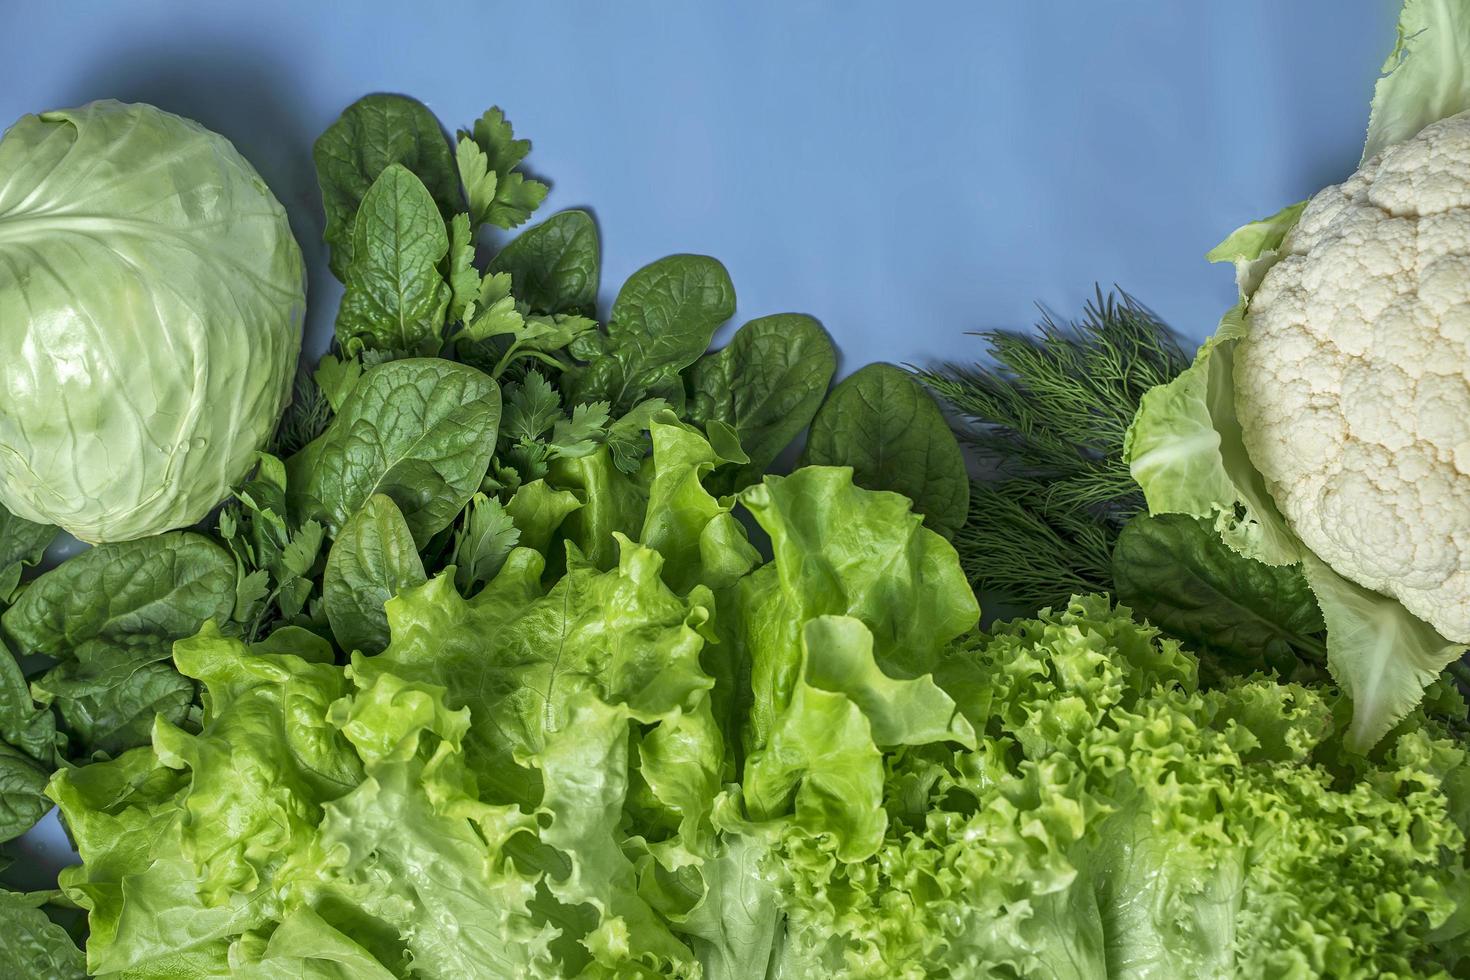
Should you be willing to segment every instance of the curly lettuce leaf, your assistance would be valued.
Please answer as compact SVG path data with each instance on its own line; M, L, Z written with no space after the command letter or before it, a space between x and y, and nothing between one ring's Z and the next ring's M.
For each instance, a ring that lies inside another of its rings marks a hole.
M831 837L840 860L855 861L873 854L880 847L887 823L884 807L884 750L898 746L950 742L973 748L976 734L950 697L928 676L900 680L883 673L873 657L873 636L860 620L844 616L819 616L803 624L801 670L786 708L776 720L767 742L748 756L740 793L744 809L754 821L772 821L791 813L793 824L814 836Z
M852 860L839 839L795 825L751 842L773 849L768 865L782 869L787 935L777 957L785 975L953 978L994 975L1088 978L1103 976L1263 976L1434 975L1460 955L1469 890L1458 814L1465 801L1466 751L1427 727L1403 734L1355 779L1339 781L1329 766L1333 708L1318 690L1258 678L1209 693L1198 689L1196 658L1093 595L964 642L959 653L974 660L993 709L973 751L949 743L907 748L884 758L883 797L888 825L875 852Z
M396 976L368 951L335 928L310 908L304 907L291 913L268 937L253 935L244 937L235 946L231 976L241 980L396 980Z
M251 648L209 627L176 649L179 668L206 686L208 710L197 735L159 723L152 746L126 753L115 760L57 773L49 787L75 836L84 863L62 873L66 896L89 912L88 970L98 975L179 976L395 976L409 958L418 977L459 978L491 966L507 976L547 968L550 927L529 912L536 879L516 869L506 850L512 837L532 832L534 820L514 807L497 807L478 801L461 745L469 716L444 706L443 691L388 675L356 679L334 664Z
M744 529L732 512L734 499L717 500L703 484L710 474L727 463L741 464L745 459L723 455L699 432L678 422L671 413L663 413L650 424L655 460L648 488L648 503L639 541L665 556L664 578L676 592L686 593L697 583L716 590L733 584L760 563L760 555L749 542Z

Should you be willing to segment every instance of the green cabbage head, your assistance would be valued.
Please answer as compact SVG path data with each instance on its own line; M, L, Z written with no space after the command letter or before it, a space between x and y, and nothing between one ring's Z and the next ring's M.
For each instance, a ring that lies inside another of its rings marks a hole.
M147 105L100 101L79 108L24 116L0 138L0 425L0 503L21 517L59 526L90 543L131 539L194 523L203 517L247 471L276 424L289 396L304 315L304 268L283 208L254 169L226 139L193 122Z

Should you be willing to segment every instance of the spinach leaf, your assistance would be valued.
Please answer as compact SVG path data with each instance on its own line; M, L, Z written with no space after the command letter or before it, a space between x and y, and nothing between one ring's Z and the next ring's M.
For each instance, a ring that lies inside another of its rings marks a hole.
M53 713L43 707L38 707L32 699L29 684L10 650L0 641L0 739L47 766L54 763L64 740L58 734Z
M600 270L598 231L592 218L585 211L569 210L558 213L522 233L500 251L489 264L489 273L507 273L511 276L513 295L533 313L552 314L568 313L591 316L595 309Z
M653 262L634 273L621 289L614 303L607 332L597 353L586 366L565 374L569 404L606 401L619 416L649 395L682 400L681 372L705 352L716 329L735 312L735 290L724 267L713 258L695 255L675 255Z
M1239 555L1224 544L1210 522L1186 515L1137 515L1121 531L1114 552L1113 572L1119 601L1156 626L1200 652L1202 668L1214 665L1226 673L1246 674L1256 670L1274 670L1288 679L1309 676L1325 663L1324 622L1317 603L1299 567L1268 565Z
M741 327L728 346L697 361L688 374L690 419L703 426L714 420L732 426L749 463L722 469L713 476L724 492L733 492L758 481L783 450L809 425L823 400L836 368L836 353L828 334L814 318L799 314L781 314L753 320Z
M351 354L362 348L400 352L430 352L438 347L452 292L437 268L450 249L447 230L425 185L408 169L395 163L384 170L363 198L355 221L353 258L346 270L346 289L336 318L336 335L341 346Z
M380 652L389 642L389 627L383 603L402 590L426 582L426 574L407 523L392 498L375 493L346 521L329 553L323 579L323 598L326 615L338 643L344 650L373 654Z
M354 254L354 230L359 204L386 168L399 163L415 174L428 190L443 221L464 208L456 169L449 145L437 119L422 103L399 95L376 94L365 97L346 109L338 120L317 139L313 152L326 218L324 237L331 249L330 265L334 274L344 282Z
M70 740L70 753L73 757L99 755L114 757L132 747L149 744L156 715L179 727L187 724L192 714L197 685L177 671L169 661L158 662L146 651L131 651L107 660L66 661L36 680L33 687L38 698L57 709Z
M530 140L515 140L511 125L498 107L492 107L477 120L470 132L461 131L456 149L456 164L468 195L472 220L477 224L489 223L501 228L510 229L524 223L542 202L549 190L545 184L527 178L515 169L531 150Z
M35 579L0 620L23 654L44 654L60 659L105 660L124 651L154 659L168 658L174 640L193 635L207 619L228 622L235 602L236 566L229 553L209 539L191 532L171 532L153 537L101 545L81 553Z
M494 451L500 414L500 390L488 376L471 367L436 358L413 358L382 363L366 370L343 401L341 409L324 434L286 462L288 497L295 512L319 517L336 530L375 493L384 493L398 505L419 547L453 520L478 488Z
M50 919L40 907L60 895L53 892L22 894L0 889L0 933L4 938L0 943L0 975L16 978L45 978L49 980L86 980L85 956L63 927Z
M804 464L852 466L856 484L867 489L896 491L908 497L929 527L949 538L965 523L969 497L969 480L963 455L955 438L933 398L908 372L885 362L866 366L837 385L814 418L803 459Z
M7 509L0 505L0 602L10 601L19 585L23 567L39 562L44 551L58 533L58 528L25 520L14 515Z
M20 750L0 741L0 842L12 840L28 831L49 809L51 804L44 792L52 768L44 768Z

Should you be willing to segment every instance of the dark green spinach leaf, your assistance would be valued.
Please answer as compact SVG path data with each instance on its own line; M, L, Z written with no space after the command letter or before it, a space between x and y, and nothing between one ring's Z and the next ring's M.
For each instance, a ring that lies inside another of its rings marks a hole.
M426 582L426 573L407 523L391 497L374 493L344 524L329 553L323 577L323 598L326 615L339 645L345 650L375 655L387 645L390 637L384 603L402 590Z
M43 702L56 708L70 741L70 754L73 758L100 755L114 757L125 750L150 743L155 717L160 716L177 727L187 725L194 711L196 683L178 672L169 661L156 661L145 651L128 651L107 660L67 661L35 680L34 691Z
M451 299L451 289L438 270L449 249L448 233L428 190L414 174L397 163L384 170L361 201L353 232L354 254L346 269L346 288L336 319L336 336L343 349L351 353L363 348L399 352L431 353L437 349Z
M344 282L354 253L354 230L359 204L386 168L399 163L415 174L427 189L445 222L464 207L458 175L448 142L437 119L424 105L407 97L375 93L352 104L316 141L313 152L326 218L324 237L331 249L330 263L333 273Z
M18 517L0 505L0 602L11 601L19 584L24 567L39 562L45 549L54 539L59 530L55 527L35 523Z
M338 531L374 493L384 493L398 505L419 547L452 522L478 488L494 451L501 407L499 387L483 373L471 367L436 358L411 358L384 363L367 369L343 401L341 409L325 433L286 462L288 497L296 513L320 518Z
M522 233L499 252L489 264L489 273L510 273L514 296L533 313L593 315L595 308L600 271L599 243L596 227L590 215L577 209L560 212Z
M724 492L733 492L758 481L780 454L811 422L826 395L836 367L836 353L828 334L814 318L799 314L783 314L754 319L740 328L728 346L699 360L688 373L689 417L701 426L717 420L733 428L749 463L724 469L713 475Z
M956 439L935 401L911 374L891 364L877 363L864 367L837 385L814 418L802 463L853 467L855 483L867 489L896 491L909 498L928 526L949 538L965 523L970 487L964 458Z
M653 262L634 273L621 289L613 307L607 333L589 364L563 374L569 404L605 401L618 416L648 396L661 397L672 402L683 402L682 371L704 354L717 328L735 313L735 290L724 267L709 256L675 255ZM583 354L593 353L583 346Z
M0 742L0 842L12 840L28 831L50 808L51 804L44 792L52 768L42 766L29 756L4 742ZM0 946L4 945L8 938L0 938Z
M230 555L215 542L196 533L179 531L131 541L101 545L81 553L35 579L0 621L25 655L42 654L61 659L104 661L125 651L157 659L168 658L174 640L193 635L206 620L229 621L235 603L236 565Z
M54 764L65 740L58 735L53 712L36 705L32 698L28 682L8 647L0 641L0 739L46 765Z
M44 978L48 980L86 980L85 958L82 952L63 927L50 919L42 909L43 905L60 897L58 892L42 892L23 894L0 889L0 976L15 978Z

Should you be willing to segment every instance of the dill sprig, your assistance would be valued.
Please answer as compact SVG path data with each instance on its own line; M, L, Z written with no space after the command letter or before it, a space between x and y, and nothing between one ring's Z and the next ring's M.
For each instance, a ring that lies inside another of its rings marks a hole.
M315 381L310 371L303 369L298 371L293 386L292 398L284 413L268 448L271 453L283 458L292 454L313 440L323 432L330 421L332 413L330 404L324 393Z
M1032 332L999 330L977 333L986 343L988 361L971 365L950 363L921 377L952 408L959 437L971 446L989 472L974 483L968 521L954 541L975 588L1029 609L1064 603L1073 592L1111 591L1111 561L1118 530L1145 505L1122 457L1123 440L1143 394L1172 379L1189 364L1189 356L1170 329L1145 307L1121 291L1104 296L1100 289L1077 321L1060 322L1047 314Z

